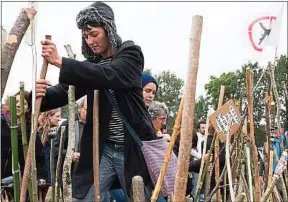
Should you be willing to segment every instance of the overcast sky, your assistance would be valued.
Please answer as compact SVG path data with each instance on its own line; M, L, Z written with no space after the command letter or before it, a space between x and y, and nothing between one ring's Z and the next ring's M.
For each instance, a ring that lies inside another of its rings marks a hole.
M123 40L132 40L142 48L145 59L145 68L151 68L153 74L159 73L164 70L169 70L181 78L185 80L188 66L188 60L189 48L192 19L192 15L202 15L204 19L200 54L200 60L197 83L197 96L205 93L204 84L208 82L211 75L217 76L224 72L231 71L239 68L250 59L255 58L249 49L247 29L250 23L255 19L264 15L277 15L282 3L260 2L188 2L184 3L168 2L107 2L113 8L116 20L117 30ZM91 4L91 2L38 2L36 45L38 56L38 72L40 72L42 62L40 41L44 38L45 34L50 34L57 45L59 54L66 57L66 52L63 46L66 43L70 43L79 60L83 59L81 52L81 32L77 29L75 19L78 12L82 9ZM32 85L32 56L31 47L27 45L24 39L16 55L7 85L5 94L15 93L18 90L20 81L25 81L26 89L30 90ZM9 32L13 25L20 11L20 9L27 6L28 2L2 2L2 25ZM287 1L284 5L282 25L278 50L278 54L287 54ZM50 66L46 77L55 85L58 81L59 70L56 67ZM274 53L274 47L269 54Z

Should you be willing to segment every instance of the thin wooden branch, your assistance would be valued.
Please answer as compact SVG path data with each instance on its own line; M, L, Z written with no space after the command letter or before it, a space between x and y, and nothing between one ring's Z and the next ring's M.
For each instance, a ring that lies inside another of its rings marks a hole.
M202 16L193 16L191 34L190 40L190 44L189 65L187 75L187 83L184 96L185 98L183 110L183 114L181 130L181 135L179 152L177 165L176 172L176 183L174 189L174 201L178 201L181 202L185 200L187 180L191 148L192 144L193 132L194 124L193 126L194 117L195 97L196 91L197 77L199 61L200 46L202 30L203 18Z
M235 194L233 190L233 186L232 175L230 161L230 147L229 149L230 143L230 131L231 133L230 129L227 134L226 143L226 159L227 169L229 185L231 198L232 202L236 201L235 200ZM232 120L229 120L228 125L231 129L232 121Z
M63 154L64 142L64 138L65 126L61 126L60 140L59 149L57 164L56 169L56 180L55 187L56 191L55 193L55 197L54 201L57 202L59 202L60 194L60 178L62 170L61 168L63 159Z
M214 153L216 161L215 162L215 182L217 182L219 180L220 172L219 154L219 139L218 134L215 141L215 144ZM220 93L219 96L218 105L218 109L222 106L224 97L225 90L225 86L221 85ZM221 200L221 193L219 189L216 193L216 200L219 201Z
M171 158L171 154L173 150L174 146L180 132L181 121L182 117L183 109L184 99L182 96L178 111L177 115L173 129L173 131L169 144L167 151L165 155L164 161L158 178L151 200L151 202L156 202L157 199L163 182L166 171L167 168Z

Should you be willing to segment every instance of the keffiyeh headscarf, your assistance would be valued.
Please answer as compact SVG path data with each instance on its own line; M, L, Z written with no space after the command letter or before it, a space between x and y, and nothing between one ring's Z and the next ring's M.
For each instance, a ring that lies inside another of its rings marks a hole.
M117 35L116 25L115 24L114 13L112 9L106 4L102 2L95 2L90 6L80 11L76 18L77 26L78 28L83 30L84 27L88 25L92 26L96 24L101 26L102 27L107 31L108 37L111 43L114 50L116 51L120 46L122 42L121 38ZM96 60L96 61L100 59L100 55L96 55L90 48L86 42L83 33L82 35L82 53L84 57L90 60Z

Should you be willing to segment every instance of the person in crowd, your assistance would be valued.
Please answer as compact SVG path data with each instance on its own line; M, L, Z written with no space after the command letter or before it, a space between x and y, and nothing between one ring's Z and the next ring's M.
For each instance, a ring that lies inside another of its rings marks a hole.
M162 137L168 141L169 143L171 138L169 134L163 134L161 131L162 127L167 124L166 123L167 119L167 115L169 114L167 106L163 103L156 101L155 101L151 103L148 109L149 113L151 116L153 125L155 132L158 137Z
M157 92L158 85L157 82L155 78L149 74L145 73L142 73L142 87L143 99L147 109L154 100ZM118 189L114 190L111 190L110 193L112 202L114 200L121 202L127 202L128 200L125 196L125 195L122 189ZM162 132L162 134L169 134L166 132Z
M46 40L42 41L42 55L50 64L54 65L60 69L59 84L47 88L47 84L46 80L41 79L36 82L36 97L42 97L42 103L41 110L45 111L66 105L68 100L67 96L68 85L75 85L75 100L87 94L87 117L80 144L81 156L78 164L73 176L73 202L86 201L92 201L94 197L93 170L93 140L93 111L94 89L99 90L99 122L100 184L100 193L102 196L111 189L121 188L127 197L131 197L131 192L132 178L136 175L140 175L143 179L145 186L145 190L152 190L154 186L151 181L145 160L141 151L129 132L126 125L123 121L125 119L131 126L142 141L148 141L156 138L150 116L145 106L143 99L141 81L141 74L143 70L144 62L144 58L140 47L136 45L131 41L123 42L117 33L114 18L113 10L106 4L102 2L96 2L88 7L81 10L77 16L76 20L78 28L82 30L82 53L87 60L83 62L63 57L58 54L55 44L50 40ZM150 201L152 193L149 191L145 191L146 201ZM106 200L101 196L101 201Z
M191 157L191 161L194 162L201 160L202 155L201 155L200 151L199 153L197 147L198 141L198 137L197 133L194 133L193 136L192 142ZM195 197L196 189L198 178L198 172L191 172L192 178L192 189L191 196L194 197Z
M142 73L142 82L143 96L144 102L146 106L147 107L151 106L150 105L154 100L157 92L158 86L157 82L155 78L149 74L145 73Z
M45 157L45 164L46 182L47 184L51 184L50 160L50 151L51 147L52 139L55 139L57 133L58 125L61 120L61 110L62 109L58 108L53 110L48 111L43 114L42 123L37 134L37 135L41 141L41 147ZM55 144L54 141L53 144ZM56 165L53 166L56 167ZM56 155L55 153L54 156Z
M1 114L1 180L8 177L13 176L12 165L12 161L11 138L11 128L10 130L11 122L10 112L8 109ZM20 169L20 173L23 174L25 165L25 158L23 148L22 136L21 123L20 98L20 92L18 92L14 95L16 98L16 115L17 123L18 145L18 156ZM39 185L43 185L46 183L45 178L45 160L44 155L41 149L41 144L40 139L36 137L35 147L35 151L37 174L37 178L41 184ZM31 133L31 111L27 103L27 99L29 92L24 92L25 96L24 103L24 112L26 120L26 130L27 142L29 142ZM9 97L4 105L9 106L10 100L9 101Z

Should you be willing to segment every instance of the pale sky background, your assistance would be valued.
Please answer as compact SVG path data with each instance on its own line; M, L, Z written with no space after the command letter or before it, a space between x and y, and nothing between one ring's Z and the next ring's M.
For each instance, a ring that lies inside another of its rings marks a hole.
M239 69L242 64L255 57L249 49L247 33L248 25L256 18L267 14L277 15L282 3L266 2L174 2L107 2L114 10L118 34L125 40L132 40L142 48L145 59L145 68L151 68L154 75L168 69L179 77L185 80L188 63L189 48L192 19L192 15L202 15L204 20L203 27L196 95L205 94L204 84L208 82L211 75L218 76L222 73ZM66 42L70 43L79 60L84 59L81 53L81 32L76 26L75 18L78 12L85 7L89 6L92 2L38 2L38 8L36 33L36 46L38 54L38 74L40 71L42 63L40 42L46 34L50 34L57 45L59 54L66 57L66 52L63 46ZM24 81L26 90L31 90L32 82L32 56L31 47L26 44L24 38L16 55L6 88L5 95L15 93L19 88L19 82ZM2 25L9 33L22 7L27 7L28 2L2 2ZM284 6L278 54L287 54L287 1ZM58 82L59 69L50 65L46 78L54 84ZM269 54L265 59L273 59L274 48L271 48Z

